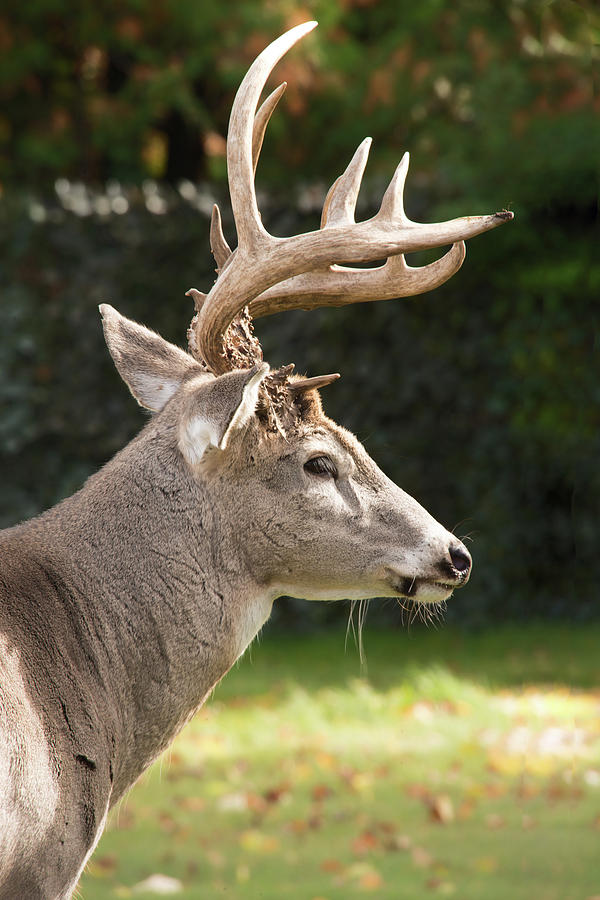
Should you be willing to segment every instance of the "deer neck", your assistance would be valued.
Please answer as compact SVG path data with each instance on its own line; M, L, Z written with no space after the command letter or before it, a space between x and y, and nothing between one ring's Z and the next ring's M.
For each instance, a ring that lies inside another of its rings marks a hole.
M115 800L168 744L245 649L269 616L273 597L249 576L222 516L217 498L191 478L179 457L172 436L154 425L150 426L77 493L34 523L34 530L45 532L44 545L52 548L51 561L59 570L69 603L74 595L78 599L72 614L84 621L97 682L96 686L119 711L115 738L114 793Z

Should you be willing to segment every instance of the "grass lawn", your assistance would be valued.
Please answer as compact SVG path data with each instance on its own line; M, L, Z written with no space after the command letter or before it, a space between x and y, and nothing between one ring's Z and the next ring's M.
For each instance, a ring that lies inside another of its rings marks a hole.
M177 898L242 898L336 900L369 895L380 898L452 897L465 900L600 900L600 627L524 626L466 635L450 629L364 632L368 669L362 667L353 644L344 649L344 633L288 638L266 631L173 744L116 810L83 879L80 894L83 900L153 897L170 886ZM158 880L143 882L160 874L174 881Z

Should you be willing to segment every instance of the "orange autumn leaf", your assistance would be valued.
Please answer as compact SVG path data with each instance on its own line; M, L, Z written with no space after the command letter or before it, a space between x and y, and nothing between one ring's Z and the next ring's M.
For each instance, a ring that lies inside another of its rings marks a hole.
M327 798L331 796L333 792L329 786L325 784L319 784L314 786L311 793L312 795L312 799L316 802L320 802Z
M354 854L361 855L369 853L378 846L378 839L371 831L366 830L354 839L352 843L352 850Z
M371 870L364 873L359 879L358 884L361 889L367 891L375 891L382 887L383 883L383 877L375 870Z
M321 863L320 868L323 871L332 874L338 874L343 871L344 867L340 860L336 859L326 859Z

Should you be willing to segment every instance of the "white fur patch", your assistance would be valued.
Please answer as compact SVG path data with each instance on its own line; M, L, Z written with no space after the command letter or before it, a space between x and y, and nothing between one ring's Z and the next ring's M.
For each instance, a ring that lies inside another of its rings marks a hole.
M101 821L93 841L74 880L64 896L69 898L75 891L78 883L88 862L96 847L102 835L106 825L109 811L109 805L108 802Z
M219 438L215 423L203 417L196 416L186 421L180 431L179 446L181 451L190 464L196 464L200 462L209 447L219 447Z
M228 427L223 435L219 444L219 449L225 450L230 436L234 431L243 427L250 419L254 414L258 400L260 385L269 371L269 365L265 362L257 372L247 383L244 387L242 394L242 399L233 416Z
M19 848L34 846L53 824L58 798L58 786L41 720L28 697L28 690L22 675L18 650L0 634L0 859L7 858Z
M136 373L131 379L131 387L136 397L143 406L156 412L160 411L177 391L181 382L177 380L169 379L159 375L154 375L143 373Z
M233 626L236 644L236 658L240 657L255 638L270 616L272 611L273 599L271 592L246 596L242 609Z
M225 450L232 434L246 425L254 414L258 400L260 385L269 370L269 366L265 363L260 368L249 380L243 388L240 402L235 410L227 427L222 431L224 423L216 418L211 418L207 415L197 414L185 420L180 429L179 446L181 451L190 464L196 464L200 462L206 452L210 447Z

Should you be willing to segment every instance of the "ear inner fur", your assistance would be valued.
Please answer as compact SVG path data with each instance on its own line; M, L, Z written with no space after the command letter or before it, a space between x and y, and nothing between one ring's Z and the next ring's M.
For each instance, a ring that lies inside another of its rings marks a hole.
M102 317L102 322L107 345L119 373L140 405L154 412L160 411L176 392L185 378L195 371L202 373L202 368L189 354L167 341L151 330L125 317L107 303L99 307Z
M198 390L194 391L188 402L188 407L181 424L179 434L179 448L189 463L193 465L200 463L209 447L224 451L234 433L244 427L255 413L261 385L270 370L268 364L264 363L249 370L236 370L208 383L200 383Z

